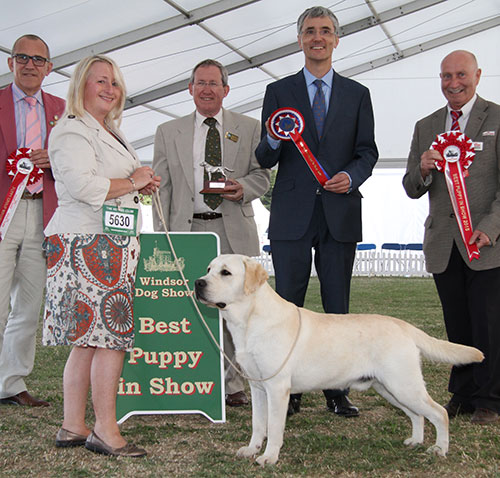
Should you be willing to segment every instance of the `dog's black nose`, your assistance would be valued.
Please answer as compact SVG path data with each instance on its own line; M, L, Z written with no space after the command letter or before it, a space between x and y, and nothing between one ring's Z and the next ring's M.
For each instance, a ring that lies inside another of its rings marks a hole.
M205 288L207 283L206 282L204 279L197 279L195 282L195 286L197 290L199 290Z

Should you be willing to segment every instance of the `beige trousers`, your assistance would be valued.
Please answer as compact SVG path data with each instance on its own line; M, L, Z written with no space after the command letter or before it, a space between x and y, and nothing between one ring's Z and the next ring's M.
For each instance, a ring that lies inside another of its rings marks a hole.
M42 199L21 199L4 239L0 243L0 399L15 395L27 389L24 378L30 374L33 368L35 355L36 337L43 291L45 286L46 274L46 262L42 251L43 233L43 209Z

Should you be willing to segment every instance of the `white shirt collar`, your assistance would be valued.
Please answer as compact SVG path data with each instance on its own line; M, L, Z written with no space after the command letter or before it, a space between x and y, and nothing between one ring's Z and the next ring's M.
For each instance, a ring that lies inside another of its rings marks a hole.
M200 127L202 126L204 122L207 117L203 115L196 110L195 115L195 126L199 128ZM223 108L222 107L219 111L213 118L215 118L219 127L222 127L223 112Z
M471 100L464 105L460 109L461 112L462 110L462 117L464 121L468 121L467 120L470 115L472 109L477 98L477 93L475 93ZM447 106L448 116L449 116L452 109L448 102Z

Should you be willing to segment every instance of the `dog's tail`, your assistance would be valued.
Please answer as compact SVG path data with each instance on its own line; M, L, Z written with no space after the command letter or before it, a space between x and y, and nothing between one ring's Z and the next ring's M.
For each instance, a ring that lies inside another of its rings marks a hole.
M454 365L463 365L478 362L482 362L484 358L484 354L476 348L454 343L444 340L437 339L428 335L421 330L403 321L405 329L411 336L424 357L433 361L447 363Z

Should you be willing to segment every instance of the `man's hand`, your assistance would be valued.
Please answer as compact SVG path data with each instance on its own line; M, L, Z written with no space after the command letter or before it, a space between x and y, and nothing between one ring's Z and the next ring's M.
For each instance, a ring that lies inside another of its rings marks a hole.
M438 151L434 150L427 150L421 155L421 159L420 166L422 178L425 180L428 175L430 174L431 170L435 170L436 166L435 162L443 159Z
M343 172L339 172L326 182L323 186L325 190L336 193L340 194L344 194L348 192L350 187L350 180L348 175Z
M479 250L480 249L484 246L490 246L491 242L489 238L486 234L481 231L477 230L475 230L472 235L469 241L470 246L471 245L475 243L477 243L476 244Z
M34 165L35 166L39 168L50 168L50 163L48 155L48 151L45 149L35 149L37 150L32 150L30 156L31 161Z
M226 181L226 185L224 189L224 193L220 196L225 199L237 202L243 198L243 186L237 181L233 179L229 179Z
M276 140L280 140L272 131L270 127L270 117L266 120L265 124L266 130L270 137Z

